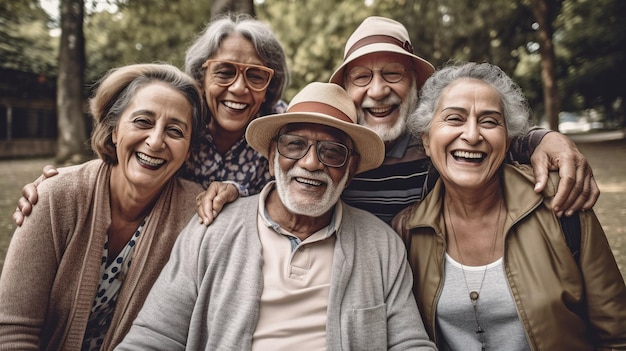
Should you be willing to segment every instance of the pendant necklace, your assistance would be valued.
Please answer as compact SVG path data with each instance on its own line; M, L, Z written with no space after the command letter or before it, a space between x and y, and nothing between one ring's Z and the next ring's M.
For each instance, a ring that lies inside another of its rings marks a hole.
M463 263L460 262L464 280L469 296L472 307L474 317L476 324L476 329L475 333L478 334L478 338L481 345L481 351L485 351L486 347L483 335L485 331L481 326L478 311L478 302L487 271L488 265L492 260L495 250L498 235L498 231L500 220L500 216L502 212L502 200L498 209L498 214L496 222L496 228L494 234L494 238L490 252L488 263L483 271L481 282L478 290L470 290L467 280ZM446 205L446 211L454 239L456 249L461 262L465 262L465 261L459 248L455 230L451 217L449 207Z

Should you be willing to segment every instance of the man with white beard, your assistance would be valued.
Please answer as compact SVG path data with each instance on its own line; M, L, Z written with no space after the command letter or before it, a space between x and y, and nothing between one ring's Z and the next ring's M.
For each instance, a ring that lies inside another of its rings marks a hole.
M257 195L241 198L224 207L223 211L208 228L194 218L180 235L170 257L127 336L115 350L159 349L166 350L366 350L435 350L434 345L427 337L411 290L413 282L403 242L392 229L372 214L345 204L339 196L353 175L379 166L384 158L384 144L375 132L357 124L356 106L344 89L332 83L311 83L294 97L285 113L261 117L251 122L246 131L246 141L268 159L275 181L271 182Z
M384 221L389 222L398 212L412 203L421 199L429 190L427 184L435 184L437 175L424 152L420 138L410 136L406 129L407 120L417 107L419 90L435 68L427 61L415 54L407 30L401 23L389 18L373 16L365 19L347 40L343 62L331 76L330 82L340 85L349 93L357 107L360 124L376 132L384 140L386 151L385 160L381 166L364 173L355 175L341 197L346 203L373 213ZM579 209L590 209L599 197L599 191L588 162L572 141L560 133L541 129L534 129L524 138L514 140L509 158L522 163L532 163L536 180L535 191L541 192L547 181L548 170L558 170L561 178L552 208L559 216L564 212L568 215Z

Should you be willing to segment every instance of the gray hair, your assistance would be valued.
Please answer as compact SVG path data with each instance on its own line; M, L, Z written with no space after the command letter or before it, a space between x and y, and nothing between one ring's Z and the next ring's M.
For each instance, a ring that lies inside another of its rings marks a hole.
M262 22L246 14L222 15L213 20L197 37L187 50L185 57L185 71L203 86L206 70L201 67L206 60L216 55L223 40L233 33L239 33L252 43L257 53L266 66L274 70L274 74L266 92L266 98L260 108L261 115L270 114L273 106L277 103L288 83L288 72L284 50L269 26Z
M429 129L439 101L443 93L453 82L463 79L474 79L489 84L500 95L508 137L513 138L525 135L528 131L529 125L530 107L520 87L497 66L487 63L461 63L454 65L449 65L436 71L426 82L421 90L418 107L411 117L408 123L408 130L414 135L419 137L423 133L427 133Z
M157 82L161 82L166 84L182 94L190 104L192 116L191 135L191 147L196 147L199 142L199 135L205 124L203 120L204 112L204 104L202 100L202 94L196 82L190 77L174 66L163 63L154 63L152 64L135 64L112 69L98 82L94 95L89 99L90 111L94 121L94 125L91 138L91 145L94 152L107 163L114 165L118 163L116 148L112 140L112 135L122 115L132 102L138 91L146 86Z

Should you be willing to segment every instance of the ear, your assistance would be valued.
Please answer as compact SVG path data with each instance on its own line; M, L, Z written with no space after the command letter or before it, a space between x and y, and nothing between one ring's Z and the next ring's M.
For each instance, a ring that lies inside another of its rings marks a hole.
M422 140L426 155L430 157L431 156L430 152L429 143L429 134L427 133L422 133L421 136Z
M112 132L112 141L115 146L117 143L117 128L118 128L116 125Z
M268 152L269 172L272 177L275 177L274 170L274 164L276 161L276 157L275 159L276 153L276 142L274 139L270 144Z

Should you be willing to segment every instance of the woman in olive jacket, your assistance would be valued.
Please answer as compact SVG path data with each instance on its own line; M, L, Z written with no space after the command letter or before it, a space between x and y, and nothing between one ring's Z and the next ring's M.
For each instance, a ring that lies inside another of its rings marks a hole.
M544 192L535 194L532 172L528 167L507 165L502 162L512 138L527 128L528 107L520 88L497 67L489 64L470 63L446 67L434 74L422 89L419 108L413 117L413 131L422 134L426 151L441 176L433 190L423 201L408 208L394 219L393 226L405 240L414 277L414 291L426 329L440 349L483 350L487 349L528 350L585 350L626 348L626 287L601 226L593 211L580 212L581 243L579 261L575 260L564 238L560 222L551 209L551 201L556 191L558 176L553 174Z

